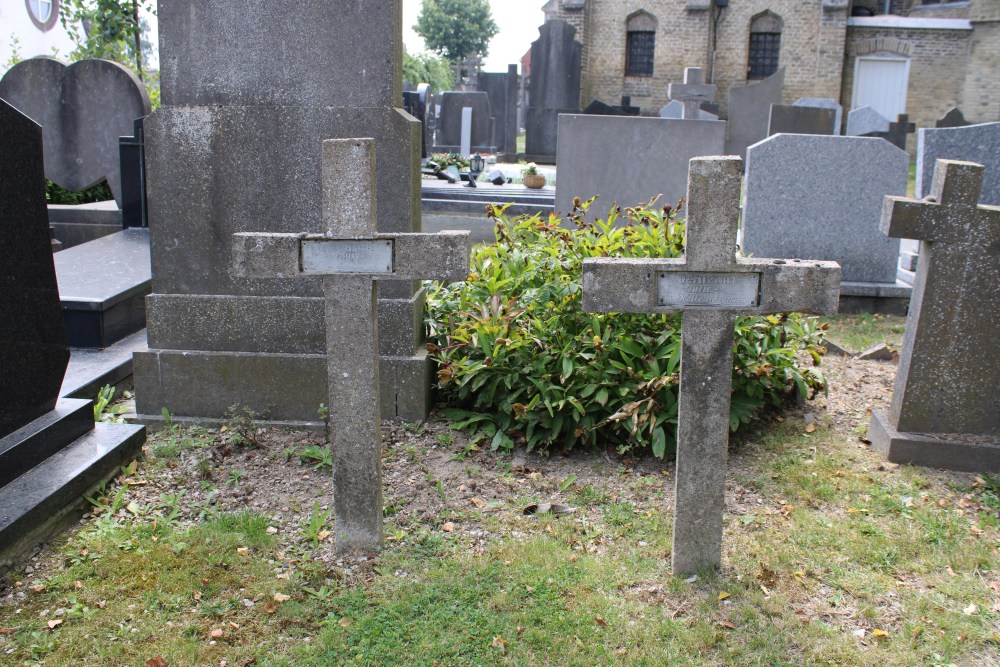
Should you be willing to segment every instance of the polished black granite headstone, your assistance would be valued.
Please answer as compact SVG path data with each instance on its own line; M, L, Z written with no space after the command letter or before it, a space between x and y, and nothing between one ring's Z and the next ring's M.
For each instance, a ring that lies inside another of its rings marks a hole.
M3 377L0 387L0 438L53 409L69 358L66 333L61 311L53 260L44 189L45 184L41 127L5 102L0 100L0 206L0 235L5 240L0 246L0 310L3 314L0 330L0 367Z

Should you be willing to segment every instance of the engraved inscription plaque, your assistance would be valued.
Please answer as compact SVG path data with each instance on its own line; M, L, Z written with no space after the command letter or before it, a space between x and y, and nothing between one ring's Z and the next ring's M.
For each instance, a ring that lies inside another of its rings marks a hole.
M391 240L303 240L302 245L302 272L306 274L378 274L393 273L393 244Z
M739 308L754 307L759 304L759 293L760 273L670 272L661 272L658 278L658 305L666 307L726 307Z

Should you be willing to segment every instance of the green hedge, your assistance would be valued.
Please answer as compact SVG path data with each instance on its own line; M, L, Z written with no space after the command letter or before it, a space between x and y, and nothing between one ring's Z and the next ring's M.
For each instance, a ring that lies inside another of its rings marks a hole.
M439 390L447 406L440 414L483 438L490 438L492 449L509 449L521 441L530 449L568 450L577 446L614 445L621 453L649 447L658 458L674 451L680 354L680 316L651 314L592 314L581 311L582 260L587 257L682 257L684 225L669 207L654 211L649 207L612 211L607 220L591 223L581 220L590 202L576 203L567 229L556 218L522 217L507 219L501 207L492 211L497 242L474 248L468 281L451 285L429 283L428 316L431 355L438 364ZM777 406L796 392L809 399L826 386L817 366L824 333L814 319L793 315L739 318L736 326L731 425L733 431L750 422L765 406Z

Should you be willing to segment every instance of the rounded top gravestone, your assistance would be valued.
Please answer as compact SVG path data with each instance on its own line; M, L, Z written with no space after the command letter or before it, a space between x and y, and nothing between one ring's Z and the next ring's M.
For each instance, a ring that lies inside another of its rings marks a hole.
M43 127L45 177L63 187L75 191L84 189L106 179L117 203L121 206L121 185L118 137L132 134L134 121L152 112L149 96L142 82L126 67L111 61L92 59L82 60L67 66L54 58L41 57L23 61L9 70L0 81L0 97Z

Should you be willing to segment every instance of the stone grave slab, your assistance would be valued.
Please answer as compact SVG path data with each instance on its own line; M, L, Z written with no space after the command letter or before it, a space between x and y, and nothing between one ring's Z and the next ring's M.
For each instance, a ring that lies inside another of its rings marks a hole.
M0 80L0 97L42 126L45 146L45 173L47 178L72 191L82 190L106 179L118 205L122 205L119 149L119 137L132 133L134 120L150 114L151 104L143 83L126 67L110 61L91 59L82 60L67 66L55 59L42 57L22 61L10 69Z
M663 118L682 119L684 112L684 104L676 100L672 100L662 107L659 112L659 117ZM695 120L719 120L719 116L700 107Z
M984 166L969 162L938 160L928 199L921 200L887 196L881 223L883 233L893 237L921 240L920 256L890 409L874 412L868 436L875 448L886 454L890 461L969 471L1000 471L1000 400L995 390L1000 377L1000 348L997 344L998 308L1000 301L1000 207L980 205Z
M491 112L494 118L492 143L501 159L516 160L517 147L516 143L518 130L517 123L518 91L519 84L518 65L510 64L507 72L495 73L483 72L479 74L477 84L480 90L488 94Z
M810 97L806 98L800 98L795 101L792 106L800 107L819 108L834 109L836 114L833 134L840 135L843 127L842 120L843 107L835 100L831 98L817 98Z
M752 255L831 260L841 264L844 282L895 284L899 241L887 238L878 228L884 194L905 195L909 158L903 151L877 138L794 135L774 135L748 149L745 205L743 221L743 249Z
M725 123L721 121L692 121L642 117L564 115L560 117L558 168L555 209L565 214L571 211L573 198L578 196L583 200L599 195L587 214L592 217L606 217L614 201L624 207L646 202L658 195L662 195L659 204L675 205L685 194L688 162L692 157L721 154L724 149Z
M985 166L979 204L1000 205L1000 121L952 128L922 128L918 130L916 182L915 190L917 197L923 197L930 193L931 183L937 159L944 159L975 162Z
M771 104L781 104L785 68L781 68L769 77L756 83L743 86L732 86L729 91L727 137L725 153L745 157L747 147L767 138Z
M815 107L801 107L775 104L771 106L768 128L768 137L779 133L815 135L834 135L836 111L832 109Z
M890 121L873 108L869 106L864 106L852 110L848 113L847 128L845 134L849 136L862 136L876 132L887 132L889 129Z
M322 201L323 232L315 235L299 234L239 233L234 236L234 273L266 279L308 276L320 277L324 286L329 417L328 435L332 449L336 537L338 548L368 550L380 548L383 536L381 417L379 378L379 328L376 308L379 279L437 279L447 281L465 280L469 271L469 232L378 234L376 225L375 146L373 139L324 140L323 145L324 176Z
M438 119L436 144L433 153L461 153L460 147L463 145L464 109L471 109L471 124L468 128L470 152L463 154L468 155L476 152L495 153L495 147L492 143L494 120L492 116L489 95L484 92L458 92L448 91L440 96L441 109Z
M888 129L883 132L870 132L864 136L869 136L883 138L904 151L906 148L906 136L915 132L916 128L915 124L908 121L908 114L900 114L895 122L891 122Z
M742 166L742 159L735 157L692 158L687 195L685 259L649 259L603 258L583 260L583 310L590 312L682 312L682 324L675 505L672 562L674 576L693 574L706 567L719 568L721 559L733 357L733 328L739 315L759 315L796 310L820 313L836 313L839 293L839 267L833 262L748 258L736 257Z

